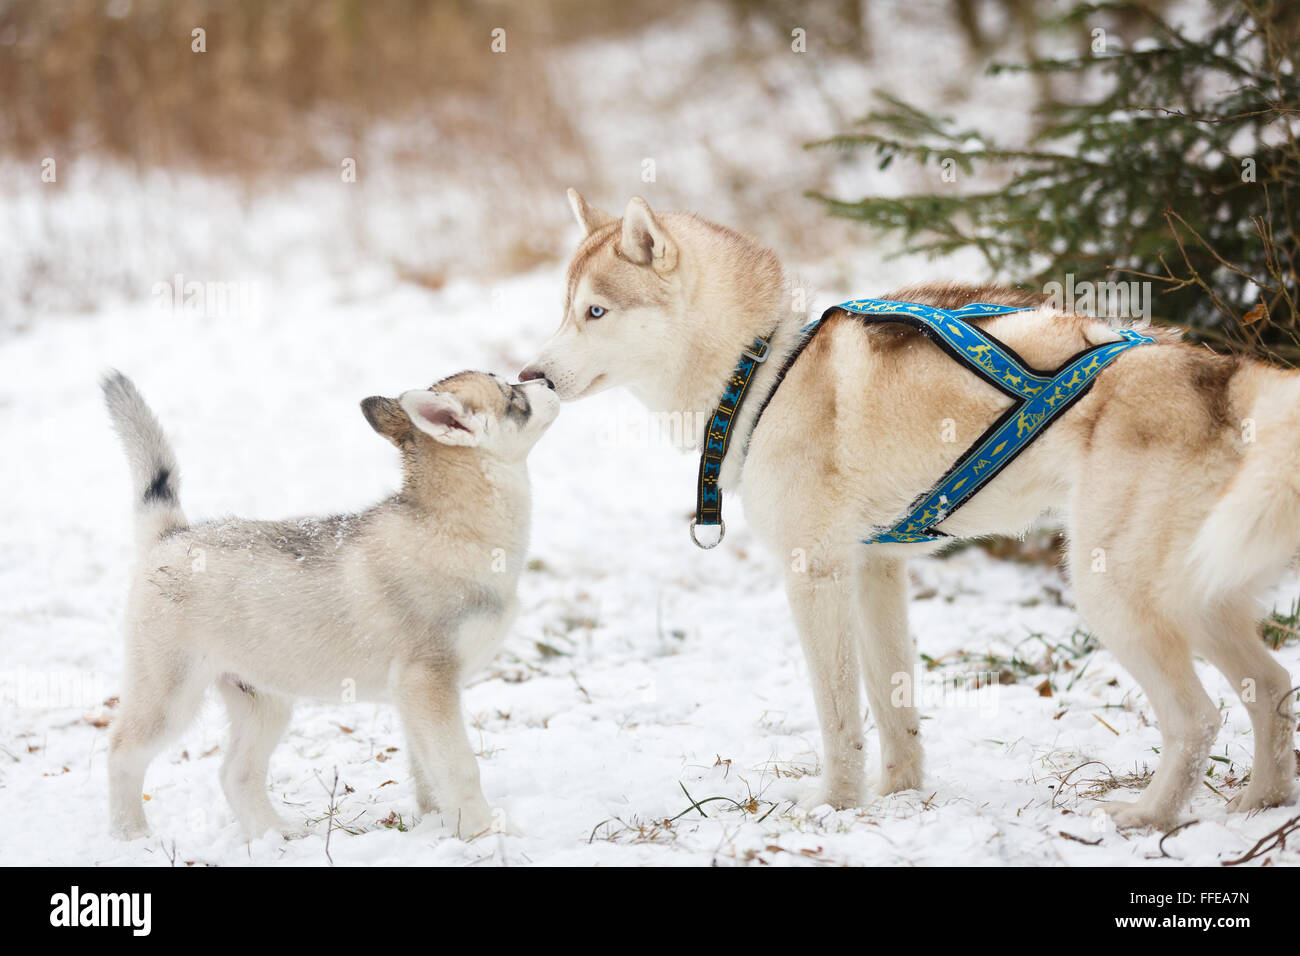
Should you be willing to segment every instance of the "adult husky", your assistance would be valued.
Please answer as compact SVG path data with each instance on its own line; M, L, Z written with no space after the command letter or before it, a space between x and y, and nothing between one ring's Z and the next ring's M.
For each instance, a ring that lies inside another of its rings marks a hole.
M914 330L898 324L868 324L847 313L830 316L780 380L808 317L795 309L781 264L774 254L734 231L685 213L654 213L642 198L632 199L620 221L592 207L570 189L572 210L586 234L570 266L562 325L520 378L549 380L562 400L576 399L622 384L654 411L696 413L685 421L706 421L743 353L761 336L771 343L735 419L719 481L724 490L740 486L751 530L788 566L786 588L810 671L825 751L824 775L814 801L842 808L864 804L864 743L859 674L880 733L882 793L920 788L923 778L918 713L909 698L896 706L890 691L915 672L907 624L905 560L934 549L935 544L862 544L873 531L892 526L1012 401ZM1199 779L1219 726L1219 713L1193 671L1193 653L1212 661L1242 695L1257 743L1251 780L1233 806L1246 811L1290 800L1295 774L1289 674L1268 654L1256 632L1260 593L1278 577L1300 540L1300 375L1180 343L1171 332L1151 331L1158 343L1128 351L1099 375L1090 391L939 529L954 536L1017 533L1050 507L1068 513L1069 559L1079 609L1104 643L1140 683L1158 718L1164 744L1159 769L1137 802L1107 806L1119 826L1171 826ZM1037 368L1055 368L1084 349L1119 338L1101 321L1053 311L1038 297L998 287L939 285L899 289L886 298L955 309L976 302L1033 307L978 322Z

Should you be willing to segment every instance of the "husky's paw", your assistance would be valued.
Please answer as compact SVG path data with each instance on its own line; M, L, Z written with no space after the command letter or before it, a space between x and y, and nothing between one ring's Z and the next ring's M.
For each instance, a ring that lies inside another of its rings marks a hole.
M1141 800L1134 802L1112 802L1103 807L1118 829L1141 828L1150 827L1165 830L1173 828L1177 823L1176 814L1144 804Z
M1275 786L1259 785L1252 781L1243 792L1231 799L1227 806L1228 812L1248 812L1276 807L1290 804L1294 798L1294 786L1289 782Z
M827 805L836 810L864 807L867 803L865 788L820 783L801 797L797 803L798 807L806 812L822 806Z

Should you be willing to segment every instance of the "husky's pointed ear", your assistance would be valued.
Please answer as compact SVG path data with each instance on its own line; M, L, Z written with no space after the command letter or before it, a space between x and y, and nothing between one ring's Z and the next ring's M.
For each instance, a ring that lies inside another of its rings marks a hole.
M403 393L398 400L414 427L428 434L443 444L463 446L478 446L484 437L486 423L484 414L470 412L455 395L448 392L416 389Z
M677 263L677 249L676 245L651 210L645 200L635 196L629 203L623 216L620 252L633 263L652 266L657 272L668 272L675 268Z
M614 217L595 207L588 204L575 188L569 188L566 193L576 221L583 229L585 234L589 234L600 227L614 221Z
M371 396L361 401L361 409L368 422L375 431L387 438L397 446L409 437L412 424L410 419L396 400L379 396Z

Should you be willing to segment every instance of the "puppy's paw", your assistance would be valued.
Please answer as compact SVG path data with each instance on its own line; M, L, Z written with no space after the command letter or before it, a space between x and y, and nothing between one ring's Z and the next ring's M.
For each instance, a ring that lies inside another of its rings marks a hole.
M528 835L512 821L505 817L504 811L499 808L493 808L493 819L485 835L499 835L513 837L524 837Z
M1112 802L1103 807L1118 829L1141 828L1150 827L1165 830L1172 829L1177 824L1176 813L1146 805L1141 800L1134 802Z
M305 838L311 834L311 828L305 823L297 824L284 820L280 820L276 825L272 827L272 830L280 835L283 840L290 841Z
M237 815L242 836L246 842L252 842L269 836L286 840L296 840L309 835L311 831L305 821L292 821L281 816L269 807L259 811L255 810L243 815Z
M836 810L841 810L861 807L867 804L865 786L852 786L841 784L832 785L825 782L821 782L802 796L796 805L805 812L826 805Z
M901 765L891 765L882 769L877 785L879 792L884 795L910 790L920 790L923 785L923 774L921 764L919 760Z
M444 825L453 830L460 839L468 841L504 828L505 823L504 814L493 810L484 802L451 809L440 814Z
M150 830L145 822L131 822L129 823L113 825L110 829L110 834L113 839L126 842L150 836Z

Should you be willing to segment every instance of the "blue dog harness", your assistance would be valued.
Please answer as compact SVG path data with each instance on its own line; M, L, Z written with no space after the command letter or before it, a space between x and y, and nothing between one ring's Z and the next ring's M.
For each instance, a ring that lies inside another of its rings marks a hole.
M950 537L935 527L970 499L1034 441L1054 421L1087 392L1100 372L1122 353L1134 347L1154 343L1155 339L1132 330L1114 329L1120 340L1093 346L1072 357L1054 373L1033 369L1015 351L966 319L1027 311L1033 308L974 303L952 311L923 304L876 299L854 299L831 308L802 330L802 339L784 365L754 419L751 435L786 374L828 317L842 312L858 316L862 321L901 323L921 331L947 354L1012 398L1013 403L956 461L941 479L913 502L907 514L893 526L873 533L864 543L924 543ZM711 418L702 456L697 514L690 533L696 544L695 524L721 524L721 503L716 481L731 425L757 363L755 354L747 350L732 378L722 403ZM767 342L761 339L759 352L766 358ZM706 490L706 459L711 480Z

